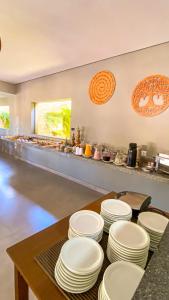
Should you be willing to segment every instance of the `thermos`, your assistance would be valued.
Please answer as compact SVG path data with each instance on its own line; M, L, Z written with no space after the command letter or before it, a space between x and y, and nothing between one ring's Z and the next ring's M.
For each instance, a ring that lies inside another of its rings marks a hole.
M127 166L129 167L133 167L133 169L136 165L137 153L137 144L135 143L130 143L129 146L127 161Z

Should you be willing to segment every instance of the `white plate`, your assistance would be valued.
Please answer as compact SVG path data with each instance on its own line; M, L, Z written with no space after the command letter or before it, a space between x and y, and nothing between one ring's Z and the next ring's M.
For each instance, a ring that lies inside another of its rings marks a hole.
M102 281L99 287L98 292L98 300L109 300L107 297L106 298L104 293L103 286L103 281Z
M103 278L103 282L104 290L108 299L115 300L119 299L122 300L131 300L142 278L144 274L144 270L143 270L138 266L134 264L127 262L120 261L112 264L107 268L104 274Z
M114 222L111 226L109 232L110 236L119 244L124 247L131 249L142 249L148 247L148 246L150 243L150 239L148 233L140 226L136 224L129 221L121 220L120 221Z
M124 261L133 263L134 262L130 262L132 261L126 259L126 260L119 258L112 258L112 257L107 255L108 258L111 263L117 262L120 261ZM146 263L147 262L140 263L142 262L137 262L135 263L133 264L135 264L143 269L145 269Z
M120 251L115 248L113 248L109 243L107 247L109 247L111 253L114 255L120 256L126 258L124 257L129 258L130 258L134 260L144 260L148 255L148 251L144 253L138 253L138 255L131 253L127 253Z
M80 282L74 280L74 281L70 279L67 277L65 277L60 269L57 269L57 275L55 276L59 276L58 277L62 282L64 284L70 286L70 287L75 289L75 288L79 289L83 289L87 287L88 286L92 285L94 281L95 282L96 281L96 277L93 279L89 281L83 282L82 281Z
M102 231L104 225L104 221L102 217L97 213L93 211L87 210L82 210L75 213L70 217L69 224L73 231L77 233L84 234L92 235L100 232L101 231Z
M59 258L56 264L57 268L60 268L61 271L64 275L66 277L73 280L78 281L89 281L96 277L96 275L97 277L100 271L100 269L97 270L93 273L89 275L81 275L75 274L71 272L65 267L60 259L61 258Z
M123 215L125 214L121 215L114 215L113 213L109 213L105 211L102 209L100 213L100 215L106 218L113 220L118 220L120 218L131 218L132 216L132 212L128 213L130 214Z
M91 284L93 285L87 286L84 288L79 288L79 290L76 286L75 288L61 280L56 271L55 273L55 278L59 286L66 291L71 293L75 293L76 294L85 292L91 289L94 285L97 280L97 279L96 277L96 281Z
M57 275L60 279L63 282L71 286L72 287L76 288L77 286L77 290L79 288L84 288L91 285L96 280L97 276L94 277L89 280L79 281L78 281L75 279L70 278L63 273L61 267L56 266L58 267L56 269Z
M139 221L138 219L137 224L141 226L150 234L152 234L158 237L162 237L163 233L156 232L147 227L140 222Z
M132 211L131 207L126 203L120 200L116 199L105 199L101 204L101 210L106 211L104 212L110 213L117 216L126 215L130 214Z
M152 212L143 212L139 214L138 219L141 224L152 231L162 234L163 234L167 225L169 220L165 217L159 214Z
M104 255L103 251L100 245L94 240L90 238L84 237L75 237L65 242L65 243L62 247L60 254L60 257L63 263L67 268L69 270L74 273L79 274L89 274L94 272L101 267L102 263L103 263Z
M147 253L149 249L149 243L147 247L139 249L134 249L128 248L116 242L116 240L115 240L109 235L108 241L109 245L116 248L117 250L122 251L126 253L130 253L136 255Z
M103 216L104 222L105 223L112 224L113 223L120 220L127 220L127 221L131 220L132 215L124 216L119 216L118 218L116 217L108 217L104 215L101 213L102 218Z
M73 231L71 227L70 226L68 231L69 231L71 235L75 237L76 236L86 237L84 236L89 237L96 239L102 235L103 233L103 227L102 230L100 232L96 233L91 235L92 234L86 234L78 233L74 231Z
M108 245L109 245L112 250L118 253L122 253L120 254L132 257L139 257L143 256L141 257L145 256L148 252L148 249L143 250L145 251L141 251L135 250L137 251L130 251L126 249L128 248L118 247L118 245L109 241Z
M109 257L110 257L114 260L118 260L129 261L135 263L139 265L142 265L144 262L144 265L147 261L147 256L139 259L135 258L132 258L127 256L123 256L114 252L113 253L110 249L109 252Z
M102 230L100 233L101 234L91 236L83 235L76 234L71 230L73 229L69 228L68 233L68 237L69 239L80 236L82 237L85 236L93 239L97 241L98 242L100 242L102 238L103 232Z

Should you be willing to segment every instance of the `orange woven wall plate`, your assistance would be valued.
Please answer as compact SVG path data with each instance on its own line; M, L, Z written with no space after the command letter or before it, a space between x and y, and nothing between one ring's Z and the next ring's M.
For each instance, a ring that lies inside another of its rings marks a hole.
M143 80L138 83L133 93L132 98L132 105L134 110L139 114L146 117L150 117L155 116L161 113L166 110L169 106L169 78L165 76L161 75L153 75L143 79Z
M109 101L113 94L115 89L116 84L114 74L108 71L103 71L96 73L96 74L92 79L90 83L89 89L89 93L91 101L96 104L100 105L105 103Z

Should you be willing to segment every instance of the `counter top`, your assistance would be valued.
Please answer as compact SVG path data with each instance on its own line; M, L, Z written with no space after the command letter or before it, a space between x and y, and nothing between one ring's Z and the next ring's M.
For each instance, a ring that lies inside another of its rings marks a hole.
M152 257L146 269L145 273L141 282L132 300L168 300L169 298L169 223L162 238L160 244L158 251L155 252Z

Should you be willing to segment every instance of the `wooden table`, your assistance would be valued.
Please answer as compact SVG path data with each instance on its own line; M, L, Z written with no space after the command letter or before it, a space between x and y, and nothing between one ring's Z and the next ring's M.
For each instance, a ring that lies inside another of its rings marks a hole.
M52 282L44 272L38 265L35 261L34 257L44 250L49 248L49 247L67 236L68 226L69 217L67 217L55 224L26 239L7 249L7 252L11 258L14 264L15 274L15 300L28 300L28 287L30 287L38 299L43 300L57 300L64 299L63 295ZM104 199L111 198L115 198L116 193L112 192L103 196L96 201L89 205L84 208L98 212L100 211L100 204Z

